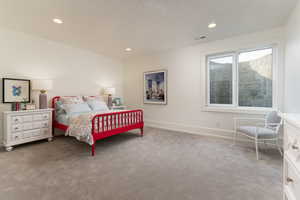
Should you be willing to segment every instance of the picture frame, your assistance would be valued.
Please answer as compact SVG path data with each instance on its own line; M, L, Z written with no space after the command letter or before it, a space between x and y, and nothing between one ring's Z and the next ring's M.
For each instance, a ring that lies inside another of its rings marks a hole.
M3 103L17 103L15 102L24 103L28 103L30 102L31 90L31 84L30 80L24 79L3 78L2 78L2 84L3 88L2 92L3 96Z
M121 106L123 103L121 98L119 97L113 97L112 104L115 106Z
M144 104L155 104L166 105L167 103L167 70L158 70L156 71L152 71L144 72L144 95L143 93Z

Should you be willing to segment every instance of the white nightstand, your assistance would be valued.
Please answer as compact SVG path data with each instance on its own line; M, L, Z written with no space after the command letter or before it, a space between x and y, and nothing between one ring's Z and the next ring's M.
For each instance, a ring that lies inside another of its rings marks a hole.
M7 111L3 112L3 135L4 133L3 142L4 146L8 152L13 149L13 146L30 142L38 140L47 139L50 141L52 140L52 109L35 109L37 110Z
M120 106L113 106L109 109L112 110L126 110L127 108L127 106L122 105Z

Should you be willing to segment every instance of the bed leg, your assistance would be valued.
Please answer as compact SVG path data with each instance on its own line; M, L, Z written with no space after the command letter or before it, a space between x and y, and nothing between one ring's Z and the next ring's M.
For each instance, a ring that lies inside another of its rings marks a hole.
M93 143L92 148L92 156L96 155L95 154L95 143Z
M142 138L144 134L143 128L144 127L140 128L141 134L140 132Z

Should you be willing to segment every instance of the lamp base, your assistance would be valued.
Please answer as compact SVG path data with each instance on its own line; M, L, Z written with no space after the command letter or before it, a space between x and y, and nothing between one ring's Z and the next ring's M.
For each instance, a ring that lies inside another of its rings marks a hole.
M47 94L45 93L40 93L39 96L39 108L42 109L47 109L48 108L47 101Z
M113 107L112 106L112 95L108 95L108 103L107 103L109 108Z

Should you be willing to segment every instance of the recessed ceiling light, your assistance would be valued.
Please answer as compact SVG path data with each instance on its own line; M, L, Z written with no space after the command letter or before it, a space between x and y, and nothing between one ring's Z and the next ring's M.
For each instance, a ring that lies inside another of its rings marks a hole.
M129 52L133 50L131 48L127 48L126 47L125 51Z
M208 37L204 35L202 36L196 37L193 39L198 40L202 40L207 38Z
M58 24L62 24L63 22L61 19L55 18L54 17L53 22Z
M209 24L208 27L209 28L215 28L216 27L216 23L214 22L213 22Z

